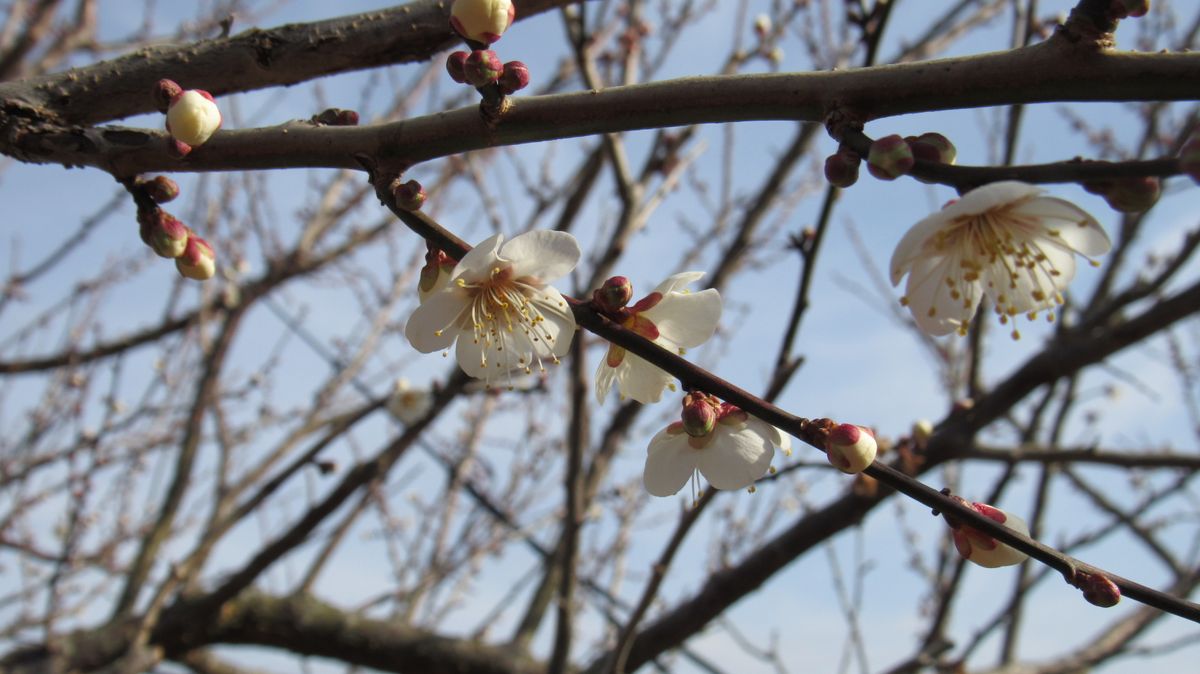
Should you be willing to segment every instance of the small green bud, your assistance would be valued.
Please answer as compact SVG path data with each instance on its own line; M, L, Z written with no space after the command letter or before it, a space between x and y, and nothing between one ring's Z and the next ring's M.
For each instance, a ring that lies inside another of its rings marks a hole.
M868 170L875 177L882 180L893 180L908 173L914 164L914 158L912 150L904 139L898 135L891 135L879 139L872 143L868 157Z

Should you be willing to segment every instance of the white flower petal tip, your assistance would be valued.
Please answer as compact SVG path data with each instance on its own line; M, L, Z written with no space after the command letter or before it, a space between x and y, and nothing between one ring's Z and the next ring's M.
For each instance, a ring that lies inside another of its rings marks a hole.
M693 392L685 396L682 420L673 423L658 433L649 444L644 474L644 485L650 494L661 497L674 495L698 472L715 488L723 490L749 489L753 493L755 482L770 471L775 449L783 436L777 429L733 406L700 392Z
M979 187L913 226L900 241L890 260L890 276L894 286L907 275L908 281L901 303L908 307L919 329L931 335L943 335L955 332L964 336L984 294L991 299L1002 325L1021 313L1034 320L1045 309L1047 320L1054 321L1053 309L1063 302L1062 293L1075 275L1077 254L1096 264L1091 258L1107 253L1112 243L1093 216L1063 199L1045 196L1038 187L1014 181L1002 181ZM1012 337L1019 338L1019 332L1013 327Z
M511 0L455 0L451 10L451 25L463 38L486 44L497 42L515 19L515 8Z
M983 533L967 525L957 525L952 523L952 537L957 552L965 559L985 568L995 568L1018 564L1028 559L1026 554ZM1024 520L1008 512L983 503L971 502L955 497L964 505L1022 535L1029 536L1029 528Z
M203 144L220 128L222 121L220 112L212 97L208 92L200 90L188 90L181 93L171 101L167 111L166 126L168 131L174 139L194 148Z
M630 306L625 306L632 295L632 287L624 277L613 277L594 293L592 306L605 316L669 351L680 354L707 341L715 333L722 310L722 302L718 291L710 289L692 293L685 286L705 276L703 272L690 271L673 275L664 281L649 295ZM596 396L601 403L615 382L620 396L648 404L660 400L664 390L672 387L672 377L659 368L615 345L611 345L596 374Z
M573 236L564 232L531 231L504 242L501 235L495 235L468 252L454 268L447 283L429 293L410 318L404 332L415 349L427 353L444 350L456 343L456 360L466 374L491 384L496 381L512 382L516 376L545 370L545 363L556 363L567 351L576 328L574 316L564 297L547 283L571 271L582 254Z
M827 460L838 470L847 474L856 474L861 472L873 462L878 450L877 441L868 429L850 424L840 424L831 431L826 442Z

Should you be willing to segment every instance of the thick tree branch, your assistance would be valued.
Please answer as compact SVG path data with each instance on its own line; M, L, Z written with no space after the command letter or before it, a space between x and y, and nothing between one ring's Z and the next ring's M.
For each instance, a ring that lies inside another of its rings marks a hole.
M268 128L223 131L182 161L168 155L166 133L115 127L86 128L60 124L41 112L8 101L0 112L0 152L28 162L101 167L119 176L152 171L210 171L310 167L361 168L360 156L386 158L397 171L426 160L482 148L615 132L702 123L773 120L828 121L832 116L853 124L887 116L943 109L1060 101L1200 100L1200 53L1159 54L1095 52L1055 40L1017 50L934 61L829 72L693 77L569 94L510 98L513 104L494 124L485 120L474 106L387 124L358 127L324 127L301 121Z

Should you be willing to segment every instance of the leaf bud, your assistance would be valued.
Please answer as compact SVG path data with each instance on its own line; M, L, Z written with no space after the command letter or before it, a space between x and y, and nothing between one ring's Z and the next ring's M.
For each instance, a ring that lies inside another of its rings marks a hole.
M908 173L914 164L914 158L912 150L904 139L898 135L893 134L879 139L872 143L867 160L869 172L875 177L882 180L893 180Z
M392 183L392 191L398 207L408 211L415 211L420 209L426 201L427 196L421 184L415 180L410 180L406 182L402 182L398 179Z
M1077 571L1074 583L1082 592L1085 600L1096 606L1104 608L1111 608L1119 603L1121 596L1121 592L1119 588L1112 580L1102 573L1089 573Z
M458 83L467 83L465 72L465 63L469 55L466 51L456 51L448 55L446 62L446 69L452 80Z
M858 179L861 160L860 156L849 149L842 149L826 158L823 172L827 180L831 185L841 188L846 188L856 183Z
M633 290L630 280L623 276L615 276L606 280L601 287L593 292L593 301L602 313L615 313L627 305L631 299Z
M509 95L527 87L530 81L530 75L527 65L520 61L511 61L504 64L502 73L499 79L499 85L500 89L504 94Z
M1157 177L1146 176L1116 179L1112 181L1103 196L1109 205L1115 210L1127 213L1135 213L1147 211L1156 203L1161 194L1161 183Z
M493 50L475 50L469 55L464 63L464 76L467 82L476 87L482 87L495 82L501 75L503 71L503 64Z
M169 202L177 198L180 192L178 184L174 181L166 176L159 175L152 179L139 181L139 185L153 201L160 204Z

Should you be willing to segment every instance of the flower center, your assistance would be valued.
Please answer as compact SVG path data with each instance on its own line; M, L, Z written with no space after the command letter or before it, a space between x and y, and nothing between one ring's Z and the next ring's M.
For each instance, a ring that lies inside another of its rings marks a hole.
M541 351L551 353L555 338L544 325L546 319L537 305L539 285L534 279L514 278L511 267L498 267L492 269L487 278L472 283L459 278L456 283L468 292L471 299L470 308L464 319L463 330L467 327L465 323L470 322L474 343L481 344L481 365L488 367L489 352L494 352L494 364L498 371L507 373L520 368L530 375L532 363L536 360L540 369L544 370L541 359ZM532 345L532 352L520 345L513 345L518 334L522 336ZM559 362L556 356L552 362Z
M934 251L950 258L950 269L944 280L950 299L961 301L965 316L973 313L975 299L973 288L977 283L984 283L987 294L993 299L1001 324L1007 323L1009 317L1028 310L1030 320L1036 318L1038 309L1063 303L1057 279L1063 275L1043 249L1045 243L1053 245L1054 239L1060 236L1057 231L1041 232L1037 223L1014 211L1020 202L957 219L934 235L931 244ZM959 328L960 334L965 334L967 328L965 320ZM1020 337L1014 328L1013 338ZM1052 310L1047 319L1054 320Z

